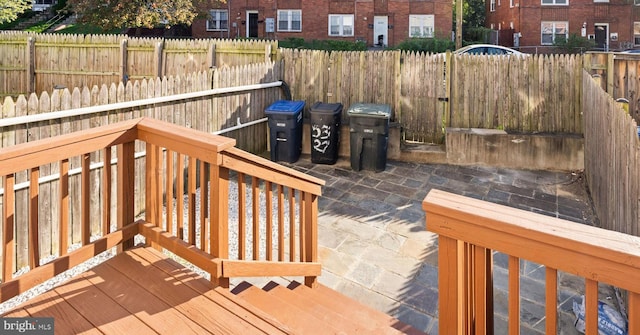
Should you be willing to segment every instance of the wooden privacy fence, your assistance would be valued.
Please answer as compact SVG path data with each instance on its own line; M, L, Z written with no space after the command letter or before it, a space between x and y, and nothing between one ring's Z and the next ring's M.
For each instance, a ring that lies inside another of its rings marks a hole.
M461 55L452 58L451 92L450 99L451 105L450 127L502 129L513 132L536 133L562 133L579 134L583 133L581 95L582 57L578 55L533 55L526 57L496 57Z
M122 35L93 35L39 34L20 32L0 32L0 96L13 96L48 91L55 87L77 87L98 85L129 80L152 79L158 77L185 75L195 72L205 71L213 67L226 67L265 62L276 59L277 41L219 40L210 39L204 40L191 39L167 40L160 38L135 38Z
M86 108L98 105L106 105L106 111L97 113L49 119L42 121L23 123L0 127L0 147L7 147L135 118L146 116L210 133L237 126L237 130L225 132L226 136L236 138L239 148L260 152L265 151L267 138L266 133L264 110L274 101L282 98L281 88L276 85L272 88L247 90L237 93L217 94L162 103L148 104L133 108L117 108L109 109L108 105L112 104L192 92L260 83L274 83L282 76L282 63L265 63L211 71L148 81L144 80L116 85L68 90L56 90L50 94L46 92L37 97L34 93L28 97L21 96L15 101L7 97L1 107L2 115L1 123L6 123L17 117L46 116L57 111ZM76 157L69 161L71 192L80 192L80 170L84 161ZM55 165L40 167L40 174L45 180L58 178L60 166ZM136 211L142 210L144 202L139 193L145 180L141 175L135 177ZM69 209L71 213L70 223L78 228L81 220L80 203L72 203ZM97 172L93 172L90 177L96 187L92 189L90 199L93 204L100 198L101 190ZM16 185L25 185L29 180L29 175L23 172L15 175ZM26 198L21 198L16 207L26 211L27 205ZM48 244L41 247L43 255L49 254L54 246ZM135 157L142 157L146 148L138 144ZM77 242L80 238L79 229L71 230L73 241ZM90 217L99 217L98 207L93 206ZM102 158L98 153L89 164L100 162ZM41 216L46 219L52 216L44 211ZM259 122L252 126L242 126L253 122Z
M293 98L297 100L305 100L309 106L315 101L338 102L344 104L343 120L348 122L347 110L350 105L357 102L390 104L394 112L396 120L403 128L405 140L423 142L443 143L443 127L504 129L508 131L544 133L548 132L582 134L581 93L582 56L534 55L525 58L511 57L463 56L444 54L435 55L398 51L356 52L332 52L282 49L281 53L286 65L285 80L291 86Z
M629 103L629 114L638 122L640 122L640 55L634 54L591 52L585 55L585 69L592 75L598 75L601 87L615 99L622 98L627 99Z
M585 173L596 212L601 224L604 228L638 236L640 235L640 142L637 131L637 123L627 114L620 107L586 72L583 78L583 101L585 120Z

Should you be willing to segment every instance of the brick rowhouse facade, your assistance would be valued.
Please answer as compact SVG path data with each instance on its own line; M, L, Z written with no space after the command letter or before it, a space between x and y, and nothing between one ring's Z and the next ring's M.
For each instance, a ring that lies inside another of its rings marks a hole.
M307 40L324 40L329 39L351 41L365 41L367 45L383 44L389 46L393 46L410 37L410 28L430 31L433 36L440 38L450 38L452 27L452 2L448 0L360 0L353 1L337 0L323 1L319 0L229 0L226 4L215 1L205 2L199 9L199 16L192 25L192 37L197 38L226 38L249 37L283 40L289 38L303 38ZM299 29L281 29L279 15L284 11L292 11L300 15ZM224 15L228 13L228 30L220 26L215 27L215 22L207 22L211 17L211 10L215 11L214 15ZM345 24L346 29L340 26L340 33L331 35L330 17ZM268 32L268 26L275 27Z
M510 0L486 0L486 27L500 31L498 44L508 46L515 46L526 52L542 51L553 42L552 34L568 36L574 34L595 40L597 49L614 51L640 47L640 0Z

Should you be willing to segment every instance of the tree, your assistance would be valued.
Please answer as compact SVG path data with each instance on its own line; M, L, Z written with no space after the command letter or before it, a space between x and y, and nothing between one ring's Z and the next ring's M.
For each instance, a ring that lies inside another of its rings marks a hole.
M13 21L22 13L26 10L32 8L32 0L0 0L0 24Z
M104 29L108 29L132 27L139 28L153 28L157 26L162 25L169 27L179 24L191 24L197 13L192 0L104 0L97 2L94 0L68 0L68 9L77 14L80 18L80 22L87 23L98 26Z
M462 9L463 13L462 32L462 38L466 41L476 41L478 40L477 36L482 34L482 29L484 28L485 20L485 0L454 0L454 6L458 6L458 1L462 1L463 8ZM456 23L457 12L454 10L453 22Z

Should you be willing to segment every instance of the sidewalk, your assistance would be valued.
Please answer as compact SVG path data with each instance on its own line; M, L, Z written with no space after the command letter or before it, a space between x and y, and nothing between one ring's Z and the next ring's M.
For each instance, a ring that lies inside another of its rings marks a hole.
M324 268L320 282L370 306L394 316L402 321L431 334L438 334L437 236L425 230L425 215L420 205L427 193L434 188L586 224L597 222L590 204L582 176L578 174L541 171L528 171L483 167L465 167L434 164L420 164L389 161L384 172L352 171L347 160L341 160L335 165L312 164L308 156L303 156L298 162L289 166L327 181L319 205L319 256ZM544 334L544 267L525 261L521 262L521 316L523 320L521 334ZM584 290L582 279L559 273L559 328L563 334L578 334L573 325L572 301L578 299ZM497 253L494 258L495 291L495 334L507 334L507 256Z

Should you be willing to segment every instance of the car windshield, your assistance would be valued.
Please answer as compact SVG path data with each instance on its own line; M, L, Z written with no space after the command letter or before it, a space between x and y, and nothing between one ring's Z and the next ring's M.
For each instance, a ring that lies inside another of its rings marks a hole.
M457 50L455 53L458 54L484 55L508 55L519 54L518 51L503 47L498 46L484 45L472 45Z

